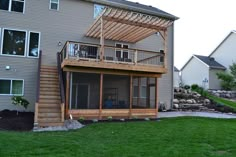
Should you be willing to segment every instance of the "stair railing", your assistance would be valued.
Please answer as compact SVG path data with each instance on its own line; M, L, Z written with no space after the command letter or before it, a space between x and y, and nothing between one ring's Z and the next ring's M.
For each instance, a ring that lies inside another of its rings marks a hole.
M40 91L40 76L41 62L42 57L42 53L41 49L39 53L38 66L37 80L36 91L36 100L35 107L34 122L34 126L37 127L38 123L38 107L39 103Z
M64 86L62 73L61 66L61 58L62 60L61 55L61 54L59 51L57 54L57 64L59 83L60 88L61 104L61 118L62 122L64 122L64 118L65 112L64 114L65 110L65 95Z

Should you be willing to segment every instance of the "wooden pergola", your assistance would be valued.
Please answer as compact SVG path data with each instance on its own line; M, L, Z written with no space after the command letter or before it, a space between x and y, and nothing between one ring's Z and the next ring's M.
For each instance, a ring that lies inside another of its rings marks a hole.
M112 40L116 41L125 42L135 43L144 39L158 32L160 33L164 41L164 53L168 52L167 51L167 28L173 24L174 20L167 19L160 17L149 15L141 13L125 10L110 7L106 7L103 11L98 17L89 29L86 34L87 37L100 38L100 42L101 46L100 52L101 60L104 55L104 40ZM167 65L167 61L165 56L165 66Z

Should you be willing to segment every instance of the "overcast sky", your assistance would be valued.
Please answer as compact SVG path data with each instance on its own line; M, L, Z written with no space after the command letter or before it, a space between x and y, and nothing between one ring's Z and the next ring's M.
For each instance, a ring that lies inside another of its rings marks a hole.
M180 19L175 22L175 54L174 58L176 67L180 69L188 60L193 54L205 55L209 55L232 30L236 30L236 0L129 0L132 1L137 2L155 7L172 14L180 18Z

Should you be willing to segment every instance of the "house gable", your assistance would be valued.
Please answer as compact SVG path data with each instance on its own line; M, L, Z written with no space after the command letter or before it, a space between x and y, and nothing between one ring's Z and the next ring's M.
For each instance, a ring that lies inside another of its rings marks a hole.
M236 55L235 50L236 52L236 46L235 41L236 43L236 31L231 31L229 35L225 38L209 56L215 58L215 60L227 68L234 62L236 62Z

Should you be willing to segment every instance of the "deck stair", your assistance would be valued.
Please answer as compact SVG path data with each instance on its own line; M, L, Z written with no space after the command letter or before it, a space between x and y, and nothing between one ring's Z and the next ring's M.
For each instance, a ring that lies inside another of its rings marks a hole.
M56 65L55 67L51 66L41 66L40 71L40 82L39 89L40 87L38 106L37 110L38 117L37 115L38 127L58 126L62 126L64 122L63 112L64 112L62 108L59 83L58 75L58 71Z

